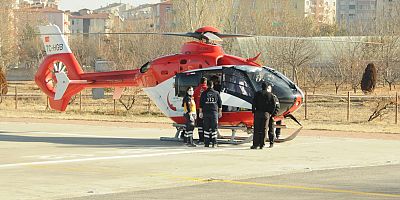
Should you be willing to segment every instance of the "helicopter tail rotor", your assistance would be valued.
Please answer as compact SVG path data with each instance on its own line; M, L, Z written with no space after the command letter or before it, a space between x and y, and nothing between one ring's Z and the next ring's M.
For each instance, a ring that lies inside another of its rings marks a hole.
M137 86L141 84L140 79L140 69L119 71L106 72L84 73L80 65L72 52L59 28L55 25L39 27L47 56L44 59L40 65L35 75L35 82L39 87L49 98L50 108L61 111L65 111L71 98L85 88L108 88L110 87L119 88L114 91L120 94L122 88L126 86Z
M35 82L39 87L49 98L50 106L54 109L64 111L73 95L81 91L84 87L77 85L69 85L69 79L80 79L81 75L83 71L68 45L65 39L61 34L59 27L54 25L50 25L48 26L40 26L41 38L44 44L45 50L47 55L40 65L36 74L35 75ZM60 33L56 35L44 35L47 33Z

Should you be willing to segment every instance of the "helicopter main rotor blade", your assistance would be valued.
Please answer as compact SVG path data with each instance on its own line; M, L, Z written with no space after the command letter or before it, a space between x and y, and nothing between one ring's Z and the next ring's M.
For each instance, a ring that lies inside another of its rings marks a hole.
M101 32L97 33L53 33L41 34L39 33L34 35L156 35L175 36L190 37L201 40L206 39L217 41L221 41L221 38L254 37L266 38L271 39L297 40L318 41L340 42L343 43L358 43L376 45L382 45L385 43L377 42L359 41L355 41L350 38L335 39L332 37L293 37L279 36L257 35L233 34L227 34L207 32L203 34L203 33L192 32L180 33L168 33L146 32L112 32L110 33Z
M324 38L316 37L291 37L273 36L267 36L257 35L253 35L253 37L267 38L270 39L277 39L294 40L298 40L317 41L323 41L334 42L353 43L371 44L374 45L382 45L385 43L375 42L359 41L355 41L350 38L341 38L344 39L348 39L346 40L342 40L334 39L331 37Z
M221 38L229 38L244 37L254 37L254 35L237 34L226 34L220 33L216 33L214 34Z

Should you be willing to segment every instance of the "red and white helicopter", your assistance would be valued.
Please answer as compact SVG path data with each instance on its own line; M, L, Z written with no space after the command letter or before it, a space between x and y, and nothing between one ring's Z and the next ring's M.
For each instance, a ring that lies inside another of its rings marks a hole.
M76 59L59 28L53 25L39 27L47 55L42 62L35 76L35 82L49 98L51 108L60 111L65 111L71 97L86 88L115 88L114 98L119 98L124 87L141 87L144 91L163 113L177 124L184 124L182 99L188 86L196 87L200 81L201 77L219 77L221 88L220 94L224 108L222 118L219 119L219 127L244 127L250 130L253 125L253 116L251 110L251 104L254 93L261 89L261 83L266 81L273 84L273 92L279 99L281 108L275 120L281 120L286 117L291 118L301 125L292 115L301 105L304 97L303 92L290 80L282 74L272 68L263 66L255 62L258 56L247 59L225 54L221 46L215 44L210 41L228 37L249 37L245 35L222 34L218 29L211 27L201 27L194 32L182 33L165 33L160 35L172 35L196 38L198 41L187 42L182 46L180 54L164 56L148 62L138 69L118 71L85 73ZM281 142L294 139L301 128L289 137L278 141ZM230 139L234 140L234 132Z

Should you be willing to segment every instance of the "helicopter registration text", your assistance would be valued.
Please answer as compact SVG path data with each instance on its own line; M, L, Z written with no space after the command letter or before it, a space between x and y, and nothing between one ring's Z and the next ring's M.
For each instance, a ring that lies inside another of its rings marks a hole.
M45 45L45 48L46 52L55 52L62 51L64 48L64 44L54 44L50 45Z

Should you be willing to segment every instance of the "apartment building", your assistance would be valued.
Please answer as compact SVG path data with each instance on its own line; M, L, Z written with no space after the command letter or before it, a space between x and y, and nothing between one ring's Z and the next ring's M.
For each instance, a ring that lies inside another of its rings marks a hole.
M125 19L129 21L126 21L134 26L137 25L142 27L146 27L150 30L166 30L173 25L173 18L172 13L173 5L171 1L165 1L160 3L154 4L147 4L141 5L135 8L125 11L122 16Z
M399 18L400 12L400 0L337 0L337 11L336 16L338 25L344 29L348 31L354 31L358 33L368 34L369 33L378 33L387 23L391 23Z
M119 17L115 17L115 16L109 13L96 13L91 10L87 9L82 9L77 12L70 13L69 20L70 27L71 33L104 33L111 32L114 27L115 21L119 19Z
M35 7L26 7L15 10L16 16L17 14L16 20L23 21L27 21L27 22L31 20L40 21L44 23L57 25L60 28L61 32L68 33L70 32L69 25L69 15L63 11L56 9L58 8L50 7L39 7L33 6Z
M360 33L366 33L373 28L374 21L376 20L377 6L378 0L337 0L336 9L337 10L336 15L336 19L338 24L341 28L351 32Z
M127 11L128 10L133 9L134 7L133 5L122 3L113 3L103 7L99 8L94 10L94 12L101 13L109 13L114 15L115 16L119 16L123 18L124 18L123 13Z

